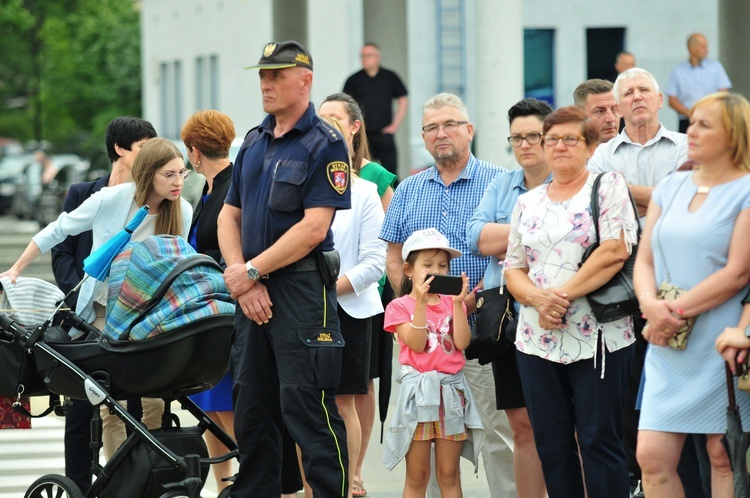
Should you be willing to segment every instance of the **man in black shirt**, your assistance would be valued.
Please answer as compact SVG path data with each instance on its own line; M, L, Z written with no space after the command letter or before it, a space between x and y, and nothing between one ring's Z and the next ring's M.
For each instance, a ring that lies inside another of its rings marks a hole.
M362 49L361 56L363 69L355 73L347 79L343 91L353 97L363 109L369 146L373 159L377 161L392 173L397 174L397 157L394 137L406 114L408 102L406 88L397 73L381 67L381 53L379 47L373 43L366 43ZM394 118L392 100L397 99L397 110Z

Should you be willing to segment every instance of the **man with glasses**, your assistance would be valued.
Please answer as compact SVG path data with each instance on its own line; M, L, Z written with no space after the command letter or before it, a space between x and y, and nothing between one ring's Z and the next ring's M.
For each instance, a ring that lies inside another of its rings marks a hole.
M465 272L473 289L481 280L490 259L472 254L465 236L466 227L487 186L499 172L506 170L475 158L469 148L474 132L465 105L458 96L442 92L428 100L423 107L423 138L425 147L435 160L434 165L404 180L396 190L386 215L380 237L388 243L387 256L387 270L388 278L396 294L400 295L403 270L401 251L404 241L415 231L434 227L448 238L451 246L461 251L463 255L451 261L450 274L457 275ZM476 360L468 360L463 370L479 409L483 424L487 429L487 437L481 452L492 498L517 497L513 473L512 434L506 414L496 410L494 386L491 365L480 366ZM466 304L470 314L475 310L474 292L467 296ZM471 325L475 321L472 314L469 319Z
M394 137L406 115L408 104L407 91L402 81L396 73L381 66L381 53L377 44L369 42L364 45L361 52L362 69L349 77L345 83L343 91L353 97L363 110L366 126L366 132L372 157L392 173L398 175L397 166L397 152ZM393 113L393 99L398 102L395 117Z
M620 117L620 113L613 94L613 86L611 82L601 79L589 79L578 86L574 92L574 102L576 106L585 112L589 119L597 128L599 132L599 143L606 143L617 135Z
M683 134L667 130L659 121L658 113L663 104L663 96L655 79L649 72L640 68L632 68L621 73L615 81L613 89L615 100L619 106L625 122L625 129L608 142L598 147L588 163L588 170L597 173L620 171L626 179L641 216L645 216L652 192L658 182L681 166L687 159L687 137ZM629 469L633 478L632 489L640 477L640 471L635 455L639 411L634 410L647 344L641 333L644 323L640 317L634 317L636 338L633 361L625 400L624 421L624 438ZM703 498L694 447L689 438L684 447L682 461L678 469L688 498Z

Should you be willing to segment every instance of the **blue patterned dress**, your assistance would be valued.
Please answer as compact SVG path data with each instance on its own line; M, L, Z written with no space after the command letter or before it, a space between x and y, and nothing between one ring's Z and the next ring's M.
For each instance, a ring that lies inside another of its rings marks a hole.
M715 340L725 327L737 325L741 314L743 297L749 292L746 288L719 306L699 315L690 336L685 350L677 351L669 347L649 346L645 364L645 379L639 429L682 433L719 434L725 432L727 399L724 361L715 348ZM677 172L664 179L653 192L652 198L661 208L661 216L653 228L652 245L657 285L669 277L669 282L689 290L727 264L729 246L737 216L741 211L750 207L750 175L724 184L712 187L703 204L695 213L687 209L698 189L692 180L693 172ZM743 421L750 421L750 396L738 391L737 398Z

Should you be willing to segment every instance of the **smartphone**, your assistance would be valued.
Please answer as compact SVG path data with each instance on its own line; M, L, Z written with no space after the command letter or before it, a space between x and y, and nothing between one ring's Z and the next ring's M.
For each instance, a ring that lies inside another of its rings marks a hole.
M463 280L461 276L455 276L435 274L428 274L425 279L434 278L429 285L429 292L432 293L448 295L457 295L461 294L463 286Z

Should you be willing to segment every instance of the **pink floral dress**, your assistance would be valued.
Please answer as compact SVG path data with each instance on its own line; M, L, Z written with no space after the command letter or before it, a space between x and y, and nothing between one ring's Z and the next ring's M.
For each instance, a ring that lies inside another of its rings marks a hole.
M549 184L542 185L520 196L511 217L511 229L504 268L528 268L528 276L538 288L559 288L577 272L585 250L596 238L590 207L591 188L596 174L590 174L585 186L571 198L562 202L553 202L547 195ZM602 348L612 353L635 342L631 317L604 324L597 323L585 296L574 300L563 318L561 329L547 331L538 326L539 315L532 306L521 306L515 346L519 351L555 362L566 364L595 357L598 335L602 336ZM600 233L602 240L618 239L623 230L628 248L637 243L636 218L629 200L627 183L621 173L604 173L599 189Z

